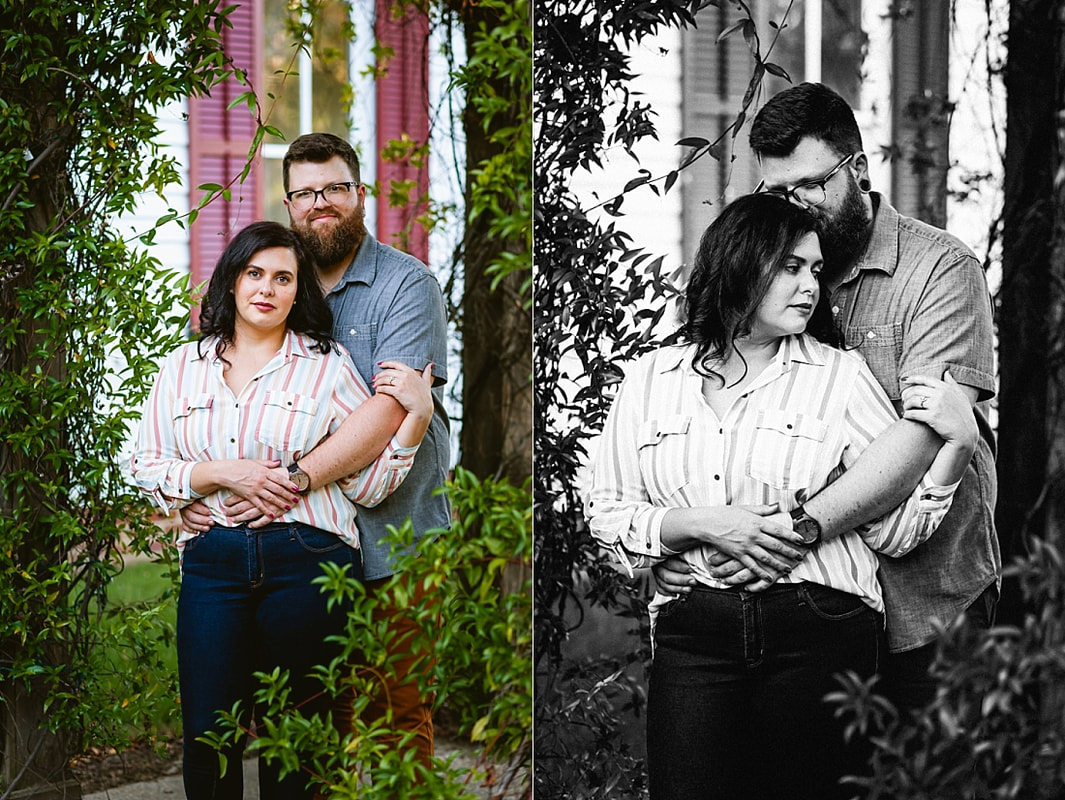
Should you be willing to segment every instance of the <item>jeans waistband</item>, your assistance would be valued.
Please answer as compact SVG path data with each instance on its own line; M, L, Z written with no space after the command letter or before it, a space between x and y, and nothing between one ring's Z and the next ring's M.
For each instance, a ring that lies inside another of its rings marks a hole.
M718 588L696 583L692 588L694 591L728 597L739 597L745 599L784 596L802 593L810 588L814 588L818 591L839 592L840 590L809 581L802 581L793 583L777 583L757 592L748 591L741 586L736 586L725 588Z
M290 522L272 522L260 527L251 528L248 523L244 523L234 526L228 526L216 525L215 527L223 530L235 532L240 532L248 534L257 534L281 532L294 532L297 528L310 529L315 529L314 527L302 522L294 521Z

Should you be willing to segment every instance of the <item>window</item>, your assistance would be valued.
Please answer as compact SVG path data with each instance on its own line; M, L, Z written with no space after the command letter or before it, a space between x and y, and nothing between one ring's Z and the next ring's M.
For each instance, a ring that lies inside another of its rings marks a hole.
M287 144L302 133L314 131L329 132L350 140L350 119L348 111L351 101L349 86L350 55L345 32L350 29L345 3L325 0L312 24L312 45L309 53L292 46L291 17L287 0L263 0L262 100L265 112L274 103L268 122L283 133L286 143L268 143L263 147L264 167L264 216L287 224L288 216L283 204L282 161Z
M863 52L867 42L867 36L862 27L862 3L848 0L801 0L794 4L788 17L788 27L778 39L769 60L782 66L791 75L793 85L805 81L822 82L832 87L844 97L853 108L860 108ZM763 31L771 31L767 21L779 22L789 5L788 0L766 0L764 22L758 27ZM770 78L766 95L770 97L790 85L781 78ZM767 33L763 45L763 54L772 40Z

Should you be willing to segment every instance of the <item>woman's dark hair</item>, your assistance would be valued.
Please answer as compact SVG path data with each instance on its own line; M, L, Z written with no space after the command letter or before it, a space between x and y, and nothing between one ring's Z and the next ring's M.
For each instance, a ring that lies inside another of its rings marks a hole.
M727 205L702 235L686 291L685 320L680 332L682 340L697 345L693 366L702 376L722 378L710 365L724 359L733 347L735 340L750 333L753 314L765 296L774 275L803 236L816 232L816 220L808 211L782 198L767 194L753 194L741 197ZM805 331L826 344L840 346L841 340L833 321L826 290L822 287L818 303Z
M232 343L235 329L236 305L233 290L239 277L255 254L265 249L279 247L291 250L295 256L297 264L297 286L295 302L285 322L289 330L309 336L323 354L336 346L332 334L333 315L324 298L313 258L301 239L292 229L275 222L263 221L250 224L238 232L222 253L215 267L201 306L200 327L200 344L210 336L219 337L215 352L220 358L228 345Z

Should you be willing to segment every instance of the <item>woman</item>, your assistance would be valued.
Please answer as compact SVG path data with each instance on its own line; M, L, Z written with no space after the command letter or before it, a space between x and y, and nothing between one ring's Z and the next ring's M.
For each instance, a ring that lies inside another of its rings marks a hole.
M332 316L320 290L313 261L297 234L280 224L259 221L241 230L220 257L203 303L200 340L179 348L165 361L146 406L131 469L135 482L166 512L203 498L217 524L208 532L180 534L182 577L178 614L178 654L184 728L184 784L188 799L243 797L239 744L223 750L231 767L221 777L218 751L197 740L217 727L217 715L241 701L246 723L258 670L289 669L293 703L309 716L321 705L321 686L307 676L313 666L331 661L335 648L323 640L344 629L344 608L330 609L314 581L327 561L345 567L349 576L362 577L355 503L370 505L380 502L403 481L433 412L427 369L422 375L398 362L387 362L375 382L378 391L393 395L409 412L390 444L372 465L343 481L300 495L280 464L289 464L330 434L370 394L350 360L331 337ZM246 495L250 486L265 487L279 513L274 522L258 530L228 522L224 502L236 488ZM279 782L276 767L260 762L260 789L262 798L308 798L307 774L296 773Z
M823 262L812 215L782 199L754 194L729 204L703 235L687 291L682 346L664 347L640 359L628 373L610 413L594 468L588 506L592 533L627 565L649 564L680 551L699 583L686 599L657 595L652 603L654 652L648 695L648 760L651 798L826 798L850 796L837 786L839 776L860 771L823 696L837 686L832 676L847 669L868 677L876 672L883 606L873 550L896 557L906 553L930 535L944 515L975 445L976 425L965 397L946 381L921 380L907 397L907 414L932 426L945 441L934 463L909 500L875 524L826 541L791 530L790 513L851 465L877 434L897 420L893 407L859 355L838 350L818 277ZM754 583L731 587L710 575L712 559L733 558L751 571Z

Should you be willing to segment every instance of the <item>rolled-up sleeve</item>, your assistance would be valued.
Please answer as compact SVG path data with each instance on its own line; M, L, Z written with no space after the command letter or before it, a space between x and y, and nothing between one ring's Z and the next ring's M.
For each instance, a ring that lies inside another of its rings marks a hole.
M173 419L176 397L176 359L172 356L163 365L145 405L138 431L135 448L130 462L129 473L137 487L166 515L203 497L191 489L191 474L195 463L183 459L180 454Z
M639 387L644 381L632 375L624 381L612 406L592 460L591 479L585 499L585 509L592 535L628 570L653 564L672 554L663 551L661 541L662 520L671 509L651 504L639 463L638 429L644 416L640 407L643 393ZM647 361L637 364L646 375Z
M936 485L926 472L907 500L879 519L858 527L857 532L871 549L891 557L901 557L930 537L950 509L959 481L947 486ZM848 443L844 461L845 466L850 467L871 442L884 430L897 421L892 405L864 362L852 387L846 415L845 428Z
M902 557L929 538L938 527L951 507L956 489L960 485L960 481L944 486L936 485L926 473L908 500L880 519L858 530L861 536L871 549L890 557Z
M941 379L948 368L955 380L978 390L980 401L989 400L995 394L993 316L990 293L982 266L974 256L967 254L941 259L936 269L930 270L928 281L922 289L919 303L910 314L910 322L899 361L898 372L900 377L920 375Z
M384 450L374 461L359 471L338 481L338 485L346 497L353 502L364 507L373 507L381 503L400 486L410 470L420 445L402 447L394 436ZM332 399L333 416L329 428L330 434L334 433L351 413L371 396L369 390L349 359L344 357Z

